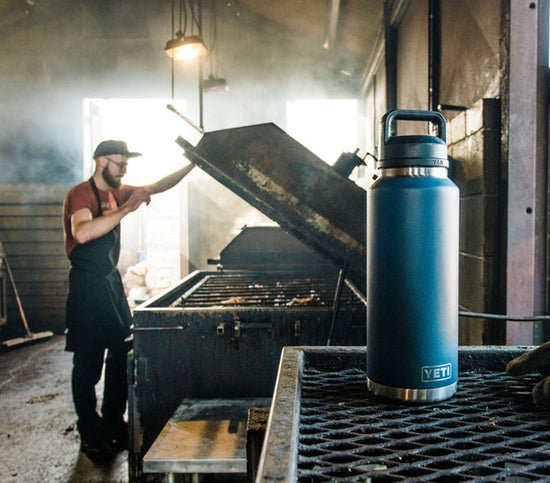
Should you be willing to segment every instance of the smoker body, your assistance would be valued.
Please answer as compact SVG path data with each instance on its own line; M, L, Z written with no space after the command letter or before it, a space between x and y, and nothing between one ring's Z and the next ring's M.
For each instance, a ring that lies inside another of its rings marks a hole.
M215 399L270 398L274 388L282 347L292 345L326 345L329 338L335 346L365 344L365 305L347 284L342 289L336 320L333 304L339 272L331 263L322 262L316 253L299 243L279 228L260 229L256 227L243 230L242 237L233 240L222 253L220 264L223 270L197 271L180 281L177 285L137 308L134 313L133 328L133 349L130 359L129 416L131 435L129 460L131 477L135 480L142 478L143 457L167 421L183 399ZM237 270L233 267L247 260L251 263L246 269ZM243 242L245 253L238 249L240 238ZM284 259L295 261L285 267ZM254 242L256 235L264 241Z
M222 251L217 271L192 273L173 288L137 308L134 313L134 346L129 367L130 477L143 477L143 460L164 425L188 400L223 401L257 398L272 398L282 347L300 345L366 345L365 272L365 232L366 198L364 190L302 146L274 124L269 123L205 133L196 147L180 137L176 141L184 150L187 158L246 201L276 222L279 227L248 227Z

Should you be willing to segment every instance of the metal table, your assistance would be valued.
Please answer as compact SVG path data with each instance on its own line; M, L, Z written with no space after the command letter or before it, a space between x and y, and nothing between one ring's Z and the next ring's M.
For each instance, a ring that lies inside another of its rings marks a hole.
M143 473L162 473L193 474L212 473L223 474L236 473L247 474L246 453L246 433L248 410L257 407L270 406L270 398L250 398L248 399L184 399L176 411L164 427L143 458Z
M504 371L506 362L526 351L526 347L483 347L460 347L458 391L451 399L433 404L406 404L373 398L366 386L366 347L343 348L290 347L284 348L256 482L391 481L548 481L550 477L550 412L537 411L533 405L530 390L541 377L534 374L518 378L508 377Z

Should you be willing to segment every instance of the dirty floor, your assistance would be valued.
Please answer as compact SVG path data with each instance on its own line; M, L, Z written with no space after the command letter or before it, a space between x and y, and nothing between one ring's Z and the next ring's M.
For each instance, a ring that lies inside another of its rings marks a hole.
M76 421L70 390L70 377L73 355L64 351L65 340L63 336L56 336L50 339L0 352L0 482L22 482L26 483L59 482L81 483L86 482L128 482L127 452L120 453L112 463L100 466L91 462L79 449L80 441L75 426Z

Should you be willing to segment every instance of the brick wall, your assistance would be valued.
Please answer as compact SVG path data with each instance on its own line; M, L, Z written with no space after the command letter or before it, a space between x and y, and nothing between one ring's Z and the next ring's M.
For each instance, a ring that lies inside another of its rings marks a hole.
M502 289L503 280L501 266L502 241L501 230L502 225L501 218L505 210L501 196L500 143L500 104L498 99L483 99L453 118L448 124L448 137L449 155L452 161L451 176L460 189L460 310L487 313L498 313L503 310ZM459 337L460 344L470 345L503 343L502 325L498 322L461 317Z

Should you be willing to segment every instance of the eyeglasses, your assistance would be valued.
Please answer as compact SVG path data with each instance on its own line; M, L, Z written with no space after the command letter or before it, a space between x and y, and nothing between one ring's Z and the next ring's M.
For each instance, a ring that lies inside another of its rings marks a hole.
M127 167L127 163L124 163L118 162L106 156L106 159L116 165L117 165L120 170L125 170Z

